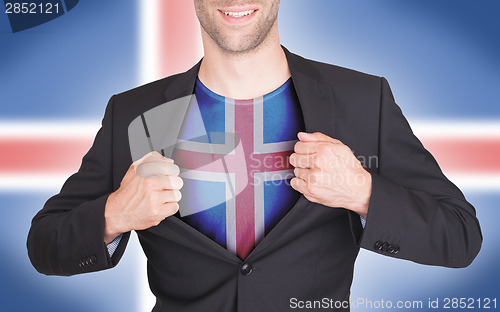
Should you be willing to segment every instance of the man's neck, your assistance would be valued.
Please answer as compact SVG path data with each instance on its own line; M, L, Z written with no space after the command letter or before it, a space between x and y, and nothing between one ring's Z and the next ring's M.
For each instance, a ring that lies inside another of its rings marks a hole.
M229 53L216 46L208 46L214 42L205 43L205 54L198 75L203 84L208 87L211 91L223 96L235 99L252 99L266 94L276 89L284 83L291 75L288 66L286 56L280 44L278 38L268 38L267 42L263 42L260 46L252 51L242 54Z

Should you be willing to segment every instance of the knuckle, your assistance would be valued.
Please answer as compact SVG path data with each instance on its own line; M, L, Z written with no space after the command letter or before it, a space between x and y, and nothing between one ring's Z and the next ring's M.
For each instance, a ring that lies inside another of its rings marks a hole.
M307 193L311 196L316 197L317 190L314 186L313 184L309 183L307 183L306 188Z
M316 155L312 160L311 162L313 167L317 168L322 166L322 162L323 156L319 155Z
M341 139L335 138L333 139L334 143L342 145L344 145L344 143L340 140Z
M173 185L174 181L173 182L173 177L169 176L166 176L163 182L163 184L162 188L165 189L173 189Z
M162 206L161 204L157 204L151 212L151 217L156 221L160 222L164 217L164 210L160 207Z
M304 168L308 167L309 163L310 162L308 157L307 156L303 156L301 157L297 157L297 162L296 160L297 166L297 167Z
M340 145L339 148L340 153L345 156L347 156L353 154L352 150L348 146L344 145Z
M156 204L151 204L149 210L150 214L155 218L161 215L161 211L160 206L158 203L154 203Z
M161 223L161 220L159 219L154 219L152 222L152 227L157 226Z
M140 182L143 187L143 188L145 191L146 192L150 192L154 189L155 189L157 185L157 181L156 180L151 178L147 178L139 177L141 179Z
M327 154L331 152L331 148L330 144L320 144L318 147L318 151L322 154Z
M149 206L154 207L157 202L159 201L158 196L158 194L155 194L153 191L152 193L146 194L145 198L146 200L146 202Z
M310 184L316 184L318 181L318 175L314 172L310 172L308 176L308 180Z
M322 154L321 155L317 155L317 157L315 157L315 168L323 169L328 167L330 163L330 158L328 155Z
M323 176L321 171L319 170L312 170L310 177L311 183L316 184L320 184L322 181L322 176Z
M168 191L164 190L160 192L161 194L162 199L161 202L163 204L170 202L173 202L174 196L172 191Z
M142 163L137 166L137 170L139 171L143 171L151 169L152 165L150 162L144 162L146 163Z
M156 226L158 226L165 218L165 216L160 214L156 216L154 220L155 227Z
M138 166L137 165L136 173L139 177L144 178L150 178L155 175L162 173L158 170L158 166L153 163L143 163Z
M166 208L167 208L168 215L172 215L176 213L179 209L179 207L178 203L174 202L166 204Z
M146 158L145 162L148 163L152 163L160 161L164 158L163 157L158 151L152 151L148 157Z

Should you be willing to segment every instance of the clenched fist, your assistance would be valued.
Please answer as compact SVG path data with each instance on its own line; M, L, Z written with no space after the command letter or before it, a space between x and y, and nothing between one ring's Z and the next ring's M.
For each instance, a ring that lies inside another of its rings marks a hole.
M349 147L340 141L318 132L314 133L301 133L297 134L299 139L294 148L294 152L290 157L290 163L295 167L294 171L295 177L291 181L291 186L302 194L310 201L333 207L342 207L354 211L366 219L371 193L372 181L370 173L364 169Z
M180 172L179 168L172 160L165 157L156 152L151 152L132 164L129 168L121 182L119 189L112 193L108 198L105 208L105 223L104 240L107 245L121 234L133 230L143 230L157 225L166 218L176 213L179 207L177 202L181 199L180 189L183 184L182 179L178 176Z

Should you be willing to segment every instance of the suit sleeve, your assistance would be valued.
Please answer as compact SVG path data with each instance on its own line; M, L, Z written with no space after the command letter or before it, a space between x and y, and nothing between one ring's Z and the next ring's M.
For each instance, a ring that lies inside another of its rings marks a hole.
M422 145L412 132L400 109L395 103L387 81L382 77L380 112L378 170L372 173L372 193L365 228L361 236L360 247L383 254L424 264L452 267L466 267L471 263L480 250L482 239L481 230L472 205L468 203L459 189L445 177L434 158Z
M51 275L71 275L111 268L116 265L123 254L130 233L126 233L122 238L114 254L110 257L104 242L104 209L109 194L113 191L112 164L112 122L114 96L109 102L102 122L102 126L96 136L92 147L84 157L78 172L74 174L66 181L59 194L52 197L46 202L42 210L33 218L27 241L28 254L32 264L40 273Z

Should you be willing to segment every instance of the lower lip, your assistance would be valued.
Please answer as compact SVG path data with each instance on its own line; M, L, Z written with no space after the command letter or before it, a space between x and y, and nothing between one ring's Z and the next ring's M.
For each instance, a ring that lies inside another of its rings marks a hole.
M222 16L222 17L227 23L234 24L242 24L247 22L253 18L255 14L258 10L255 10L255 11L248 15L241 17L237 18L227 15L220 11L219 12Z

